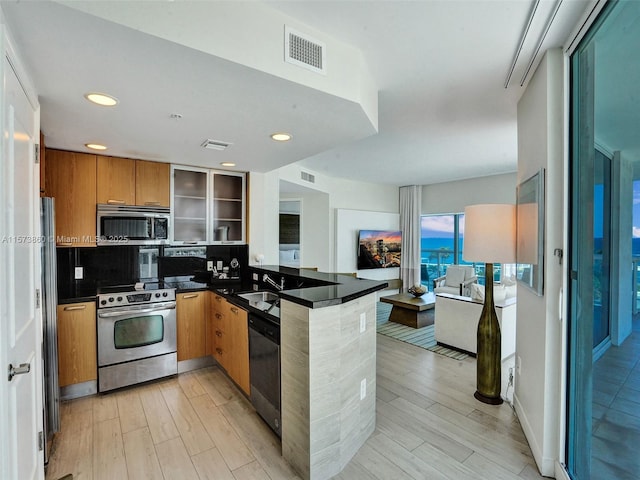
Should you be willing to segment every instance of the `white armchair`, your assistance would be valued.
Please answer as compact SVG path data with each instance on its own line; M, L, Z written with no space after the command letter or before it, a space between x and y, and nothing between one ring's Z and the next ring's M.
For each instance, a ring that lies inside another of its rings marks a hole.
M446 275L434 279L433 284L433 289L434 293L445 293L470 297L470 285L477 282L477 278L473 266L451 265L447 267Z

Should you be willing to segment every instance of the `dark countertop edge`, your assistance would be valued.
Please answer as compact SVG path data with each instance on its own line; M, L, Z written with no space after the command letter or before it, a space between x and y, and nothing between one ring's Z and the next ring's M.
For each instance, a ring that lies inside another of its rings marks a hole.
M85 297L81 297L65 299L61 299L58 301L58 305L65 305L79 303L94 302L97 300L97 296L87 296Z

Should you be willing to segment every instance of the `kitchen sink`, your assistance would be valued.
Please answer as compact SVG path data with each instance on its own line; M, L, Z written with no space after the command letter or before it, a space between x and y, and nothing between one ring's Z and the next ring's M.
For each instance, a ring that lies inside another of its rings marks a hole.
M257 292L242 293L238 294L238 296L249 301L250 303L257 302L263 302L271 304L272 303L279 299L278 294L270 291L255 291Z
M258 292L239 293L237 296L248 301L250 306L257 309L270 314L276 317L279 317L279 295L270 291L256 291Z

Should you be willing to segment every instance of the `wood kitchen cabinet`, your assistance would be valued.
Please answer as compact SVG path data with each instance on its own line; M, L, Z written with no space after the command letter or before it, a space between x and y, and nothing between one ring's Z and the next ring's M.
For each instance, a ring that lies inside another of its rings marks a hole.
M231 379L248 395L250 391L248 333L248 315L247 311L228 302L222 296L214 295L211 305L213 329L213 338L214 356L220 365L224 368Z
M63 305L58 305L57 310L58 320L57 324L58 366L59 386L64 387L97 379L96 307L94 302L87 302Z
M182 293L177 295L177 309L176 313L177 321L177 360L181 361L196 358L204 357L206 354L206 308L207 304L206 297L207 292L198 292Z
M135 172L136 165L134 160L130 159L105 156L98 155L97 158L97 203L102 204L127 205L131 205L135 204L136 185L135 181L136 177Z
M56 245L61 246L96 246L96 234L97 162L96 155L74 152L46 149L46 160L45 181L47 196L55 198L56 228Z
M170 207L170 164L166 163L154 162L142 160L135 160L135 204L141 206L155 206Z
M246 190L245 173L216 171L211 171L213 196L212 201L213 209L213 243L243 243L245 239L245 206Z
M172 198L172 242L178 244L207 244L209 228L209 210L207 193L209 184L208 169L172 166L171 184Z

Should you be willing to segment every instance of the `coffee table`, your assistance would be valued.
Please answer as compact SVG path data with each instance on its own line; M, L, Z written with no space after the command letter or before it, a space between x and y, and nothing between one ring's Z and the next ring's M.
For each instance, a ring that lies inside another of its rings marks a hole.
M435 308L435 294L429 292L420 297L415 297L412 295L404 293L381 297L380 301L386 303L392 304L393 306L389 319L389 321L406 325L415 328L421 328L432 323L431 319L427 317L427 310Z

